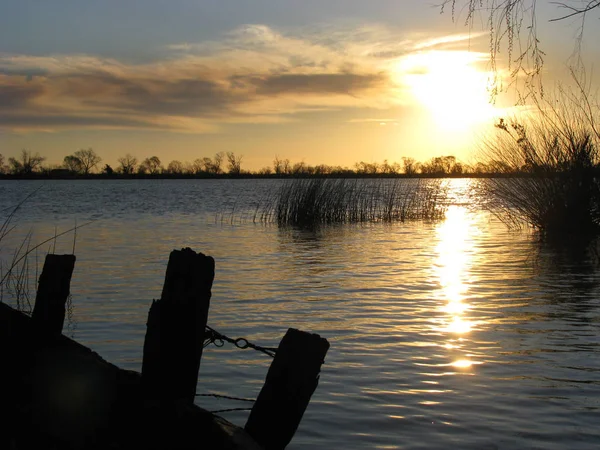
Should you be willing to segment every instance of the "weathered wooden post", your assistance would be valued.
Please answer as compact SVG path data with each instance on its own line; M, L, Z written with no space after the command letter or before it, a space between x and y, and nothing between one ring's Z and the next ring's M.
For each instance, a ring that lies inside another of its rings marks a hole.
M317 335L290 328L285 335L280 343L275 357L268 371L264 385L253 407L244 429L263 447L267 450L275 450L284 449L291 440L300 422L312 395L317 387L320 369L329 348L328 340Z
M75 255L63 255L47 254L42 272L39 280L35 303L32 315L32 322L36 324L37 329L43 332L56 335L60 335L64 324L65 312L65 305L70 292L70 284L76 258Z
M189 248L171 252L166 272L161 299L152 303L149 313L143 353L142 380L147 397L165 400L183 400L192 404L195 398L197 379L203 347L204 335L210 302L215 264L213 258L193 251Z

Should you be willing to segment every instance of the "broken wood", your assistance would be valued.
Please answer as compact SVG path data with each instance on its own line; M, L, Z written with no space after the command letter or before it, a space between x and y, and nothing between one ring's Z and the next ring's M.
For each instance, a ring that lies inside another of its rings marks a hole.
M33 450L42 449L94 450L99 449L127 450L138 448L149 450L210 448L217 450L260 450L259 446L239 427L195 405L184 402L158 402L146 397L139 373L121 369L107 362L90 349L63 335L41 337L36 333L31 318L0 302L0 355L3 361L0 376L0 416L4 421L0 427L0 448Z
M65 255L47 254L39 281L35 304L32 315L32 320L39 331L55 335L61 334L64 323L65 313L65 305L70 293L70 284L76 258L75 255Z
M190 404L194 402L199 368L203 349L204 333L207 321L215 264L213 258L187 248L171 252L166 272L161 299L152 303L149 313L143 353L142 378L147 395L164 400L184 400Z
M171 252L160 301L153 301L149 312L141 373L123 370L105 361L95 353L60 333L64 320L64 306L69 294L69 285L75 261L74 255L48 255L40 279L37 299L32 319L0 302L0 356L3 366L0 375L0 417L5 417L5 430L0 430L0 448L37 449L91 449L104 448L119 449L142 448L146 450L204 448L257 450L260 444L266 450L282 450L291 440L317 386L320 369L329 347L327 340L315 334L289 329L280 344L263 386L244 430L194 404L197 379L203 347L215 265L213 258L187 249ZM197 437L204 442L195 443ZM260 350L259 346L247 345Z
M317 335L290 328L285 335L280 343L275 357L268 371L264 385L252 409L244 429L266 450L277 450L284 449L291 440L300 422L312 395L317 387L320 369L329 348L328 340Z

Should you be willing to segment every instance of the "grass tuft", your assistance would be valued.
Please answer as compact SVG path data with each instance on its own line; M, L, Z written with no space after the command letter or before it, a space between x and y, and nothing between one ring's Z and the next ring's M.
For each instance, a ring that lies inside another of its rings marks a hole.
M0 258L0 302L4 301L6 295L18 310L31 315L33 307L33 299L32 292L37 291L38 269L38 249L48 243L53 242L55 247L57 238L70 233L74 233L74 247L77 230L92 223L91 221L81 225L77 225L60 233L55 231L55 235L36 244L32 244L32 231L27 232L20 244L13 250L11 259L6 263ZM0 257L2 254L3 246L7 237L18 226L13 223L19 210L25 202L39 190L39 187L15 206L2 210L8 214L0 225ZM31 278L33 268L35 271L35 279ZM35 256L35 261L30 260Z
M426 182L419 180L370 180L315 178L290 180L283 183L278 192L267 200L260 213L254 215L264 222L274 221L280 226L297 226L310 227L323 224L406 221L407 220L438 220L444 218L445 208L440 202L442 191L441 183L430 180Z
M494 212L510 226L518 226L525 223L542 233L546 238L563 238L567 235L586 235L591 236L600 234L600 185L599 168L600 134L597 127L598 109L590 104L587 96L577 97L567 95L564 90L557 100L539 105L535 115L522 116L506 122L501 120L496 126L496 137L485 142L483 153L492 163L498 173L513 174L506 177L483 179L481 184Z

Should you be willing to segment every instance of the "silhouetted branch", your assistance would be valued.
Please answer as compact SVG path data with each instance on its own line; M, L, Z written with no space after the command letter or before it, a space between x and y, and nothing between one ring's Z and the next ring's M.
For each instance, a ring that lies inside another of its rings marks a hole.
M588 2L586 6L582 8L576 8L561 2L550 2L558 7L570 10L571 12L567 14L550 20L550 22L558 21L573 17L581 14L585 14L590 11L600 6L600 0L594 0Z

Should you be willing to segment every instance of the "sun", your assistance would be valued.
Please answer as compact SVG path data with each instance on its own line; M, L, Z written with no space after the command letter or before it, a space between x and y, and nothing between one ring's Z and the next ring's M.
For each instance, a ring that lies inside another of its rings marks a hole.
M479 53L464 51L429 51L403 57L397 64L395 72L399 82L409 87L411 95L417 103L423 106L429 111L436 126L444 130L460 132L470 130L476 125L491 122L499 113L490 100L490 73L477 69L477 63L482 59Z

